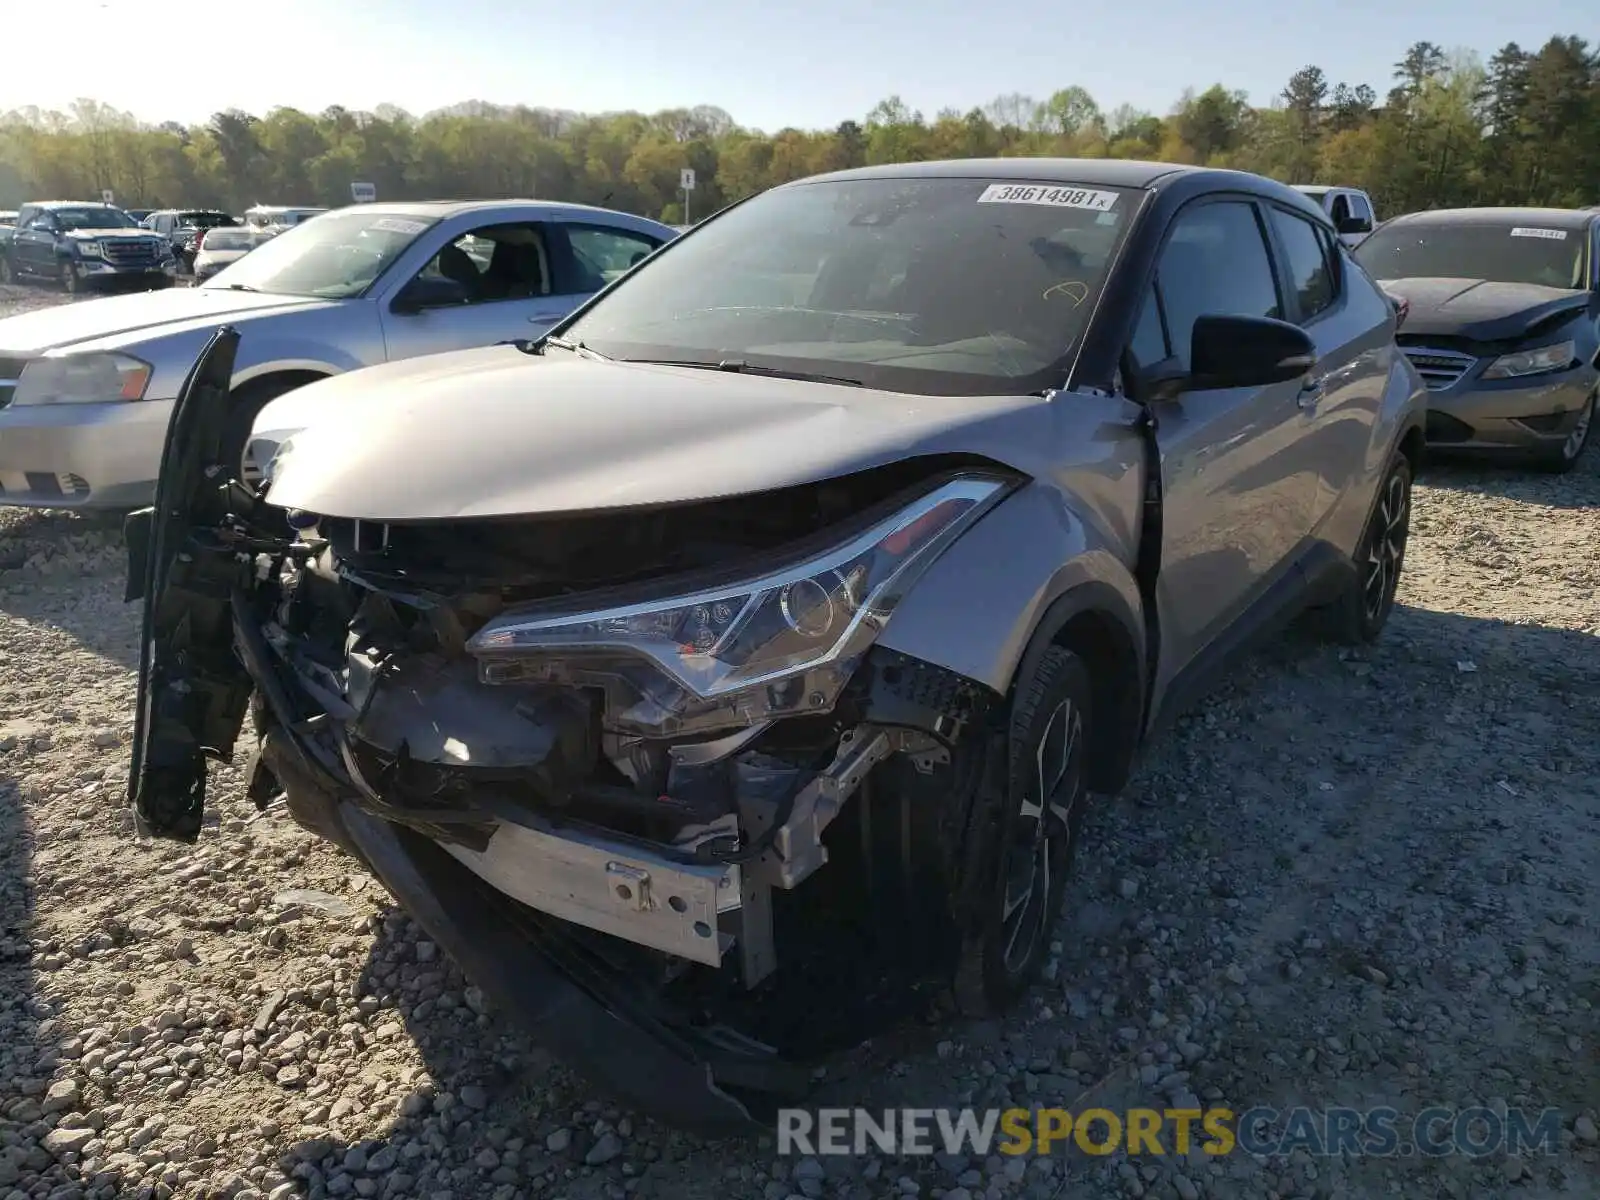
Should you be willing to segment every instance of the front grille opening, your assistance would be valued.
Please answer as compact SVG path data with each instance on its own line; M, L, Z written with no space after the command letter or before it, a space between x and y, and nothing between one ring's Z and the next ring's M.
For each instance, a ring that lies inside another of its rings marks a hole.
M1405 348L1404 352L1430 390L1442 390L1455 384L1476 361L1469 356L1447 351Z
M1451 415L1436 411L1429 411L1426 416L1425 429L1425 438L1427 442L1445 444L1471 441L1475 432L1472 426Z

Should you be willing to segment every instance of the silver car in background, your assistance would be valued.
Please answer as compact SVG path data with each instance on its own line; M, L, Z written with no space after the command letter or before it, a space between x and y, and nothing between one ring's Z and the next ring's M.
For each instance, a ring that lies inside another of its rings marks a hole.
M194 278L197 284L205 282L264 242L277 234L281 230L238 226L234 227L218 227L202 232L193 265Z
M201 286L100 299L0 319L0 504L60 508L133 508L151 500L174 397L210 336L224 323L249 332L248 346L234 364L234 419L247 428L269 400L313 380L388 361L539 336L612 279L676 235L671 227L642 217L582 205L527 201L360 204L326 213L275 236Z

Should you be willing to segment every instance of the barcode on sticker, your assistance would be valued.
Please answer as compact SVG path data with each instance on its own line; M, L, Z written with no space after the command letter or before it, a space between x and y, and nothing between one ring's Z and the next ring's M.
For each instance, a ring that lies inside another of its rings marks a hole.
M1117 199L1117 193L1082 188L1040 185L1014 184L990 184L977 199L979 203L1027 204L1081 209L1105 213L1112 209Z
M1567 230L1556 229L1525 227L1516 227L1511 230L1511 237L1522 237L1539 238L1551 240L1565 240L1567 236Z

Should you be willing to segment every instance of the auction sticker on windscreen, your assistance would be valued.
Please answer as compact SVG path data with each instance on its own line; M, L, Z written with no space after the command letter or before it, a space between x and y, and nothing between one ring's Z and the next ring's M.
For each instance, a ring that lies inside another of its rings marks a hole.
M1113 192L1061 186L1018 184L990 184L977 199L979 203L1029 204L1089 210L1099 212L1111 211L1117 199L1117 194Z
M1559 229L1524 227L1513 227L1509 234L1514 237L1526 237L1553 240L1566 240L1568 231Z
M429 226L426 222L402 218L386 217L378 220L372 226L373 230L410 235L419 234Z

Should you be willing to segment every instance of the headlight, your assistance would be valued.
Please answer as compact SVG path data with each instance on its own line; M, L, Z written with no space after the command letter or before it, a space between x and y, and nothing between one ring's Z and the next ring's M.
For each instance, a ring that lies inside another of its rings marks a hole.
M991 476L964 476L940 486L832 550L742 584L599 611L556 613L536 607L508 612L485 625L467 643L487 684L541 681L599 687L608 693L608 712L618 724L659 733L756 721L790 713L827 711L908 588L937 555L1006 493L1007 483Z
M82 257L89 257L94 258L103 257L103 251L101 243L94 241L79 241L75 243L78 254Z
M1483 379L1502 379L1533 375L1565 369L1571 365L1575 358L1574 341L1569 340L1557 344L1504 355L1494 360L1483 374Z
M151 365L129 355L113 353L89 353L34 359L23 368L13 399L13 405L110 402L120 400L136 401L143 398L151 375Z

